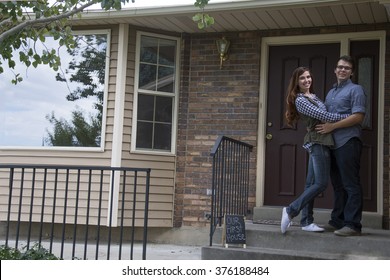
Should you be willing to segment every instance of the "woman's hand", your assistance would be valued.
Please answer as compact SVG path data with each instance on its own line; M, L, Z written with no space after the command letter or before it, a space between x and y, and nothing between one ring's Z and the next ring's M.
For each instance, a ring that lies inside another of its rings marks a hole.
M315 129L317 133L324 134L331 133L335 128L335 127L334 123L322 123L324 124L320 124L316 125Z
M364 119L364 114L362 113L355 113L344 119L334 123L325 123L316 125L315 129L317 133L323 134L330 133L334 130L337 129L341 128L348 127L362 123Z

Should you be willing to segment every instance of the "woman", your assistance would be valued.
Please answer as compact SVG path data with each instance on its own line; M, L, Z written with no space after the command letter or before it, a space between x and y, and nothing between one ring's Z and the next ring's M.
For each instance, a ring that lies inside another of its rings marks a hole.
M307 132L304 138L304 142L303 146L309 153L309 157L308 170L304 192L294 201L288 207L284 207L282 213L281 228L281 232L285 233L290 224L292 219L298 215L303 208L301 222L302 230L313 232L321 232L325 230L314 223L313 210L314 198L326 189L330 172L330 147L334 144L333 139L331 134L321 134L316 132L315 126L322 122L335 122L350 116L347 114L340 114L328 113L324 104L313 92L313 83L311 74L309 68L303 67L299 67L294 70L288 86L287 95L286 99L287 103L286 117L288 125L291 126L300 119L306 122Z

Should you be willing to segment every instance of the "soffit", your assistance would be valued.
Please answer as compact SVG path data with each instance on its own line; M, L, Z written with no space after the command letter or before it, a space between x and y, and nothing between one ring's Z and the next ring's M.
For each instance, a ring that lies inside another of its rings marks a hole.
M200 33L246 31L259 30L271 30L295 28L326 27L331 26L357 24L377 24L389 22L389 15L387 9L390 5L390 1L385 0L379 1L368 1L330 0L328 1L247 1L252 3L247 5L208 5L207 13L215 18L215 24L204 30L200 30L191 18L200 10L193 7L150 8L140 10L130 9L119 11L104 12L100 11L90 11L86 13L79 19L74 20L74 25L94 25L126 23L136 26L181 33Z

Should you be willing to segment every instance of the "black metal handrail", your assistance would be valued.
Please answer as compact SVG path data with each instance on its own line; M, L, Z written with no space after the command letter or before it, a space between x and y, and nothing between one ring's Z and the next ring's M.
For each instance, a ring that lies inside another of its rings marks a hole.
M142 241L142 259L146 259L146 252L148 221L150 178L151 169L147 168L59 165L34 165L0 164L0 180L1 196L7 196L7 213L1 215L1 221L7 224L5 240L5 246L9 247L10 241L14 242L14 247L19 249L21 240L26 243L25 247L29 250L31 242L42 244L44 239L48 239L49 252L63 259L65 251L65 244L69 245L66 239L72 239L71 259L79 258L87 259L87 253L93 252L95 259L99 259L99 253L106 247L107 260L111 258L111 247L115 241L115 246L119 246L117 259L122 259L123 249L128 248L129 259L134 259L134 245L138 242ZM142 240L136 240L135 227L142 228ZM84 247L83 257L76 256L76 250ZM73 230L71 238L66 238L66 228ZM113 235L114 230L120 234L114 241ZM60 248L55 251L54 244L59 244ZM114 189L116 185L119 189L116 196ZM82 234L78 233L81 228L86 231ZM44 227L48 234L44 237Z
M246 216L248 212L249 174L250 152L254 149L252 145L224 136L220 136L216 141L214 146L210 154L213 158L212 177L212 196L210 220L210 246L212 246L212 241L214 233L218 225L222 226L223 217L228 214L235 215L241 215Z

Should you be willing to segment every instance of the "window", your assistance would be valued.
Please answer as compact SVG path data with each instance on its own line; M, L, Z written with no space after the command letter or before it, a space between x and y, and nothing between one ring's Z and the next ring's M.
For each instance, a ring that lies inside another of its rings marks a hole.
M135 109L134 113L132 149L139 151L153 151L174 153L175 125L176 120L178 81L177 77L178 73L178 59L179 51L177 38L167 37L159 37L144 33L139 33L137 43L137 71L135 87L136 91L134 102Z
M373 71L374 57L359 57L357 61L357 71L356 69L358 79L357 83L363 87L365 91L366 97L366 111L365 118L361 127L365 128L372 129L372 122L371 118L372 112L371 113L372 103L372 91L374 80L372 76Z
M89 147L102 148L104 139L103 126L105 116L106 76L108 72L108 63L109 31L104 30L74 33L76 43L75 48L69 51L64 47L58 47L58 41L54 41L52 37L47 37L44 44L36 42L32 44L39 52L45 48L58 50L61 61L61 68L57 72L45 65L40 65L36 68L18 65L15 70L5 69L0 80L0 90L2 97L0 105L0 144L1 148L14 147L77 147L82 148ZM14 73L20 73L23 78L22 82L16 85L11 84ZM18 49L15 54L19 53Z

